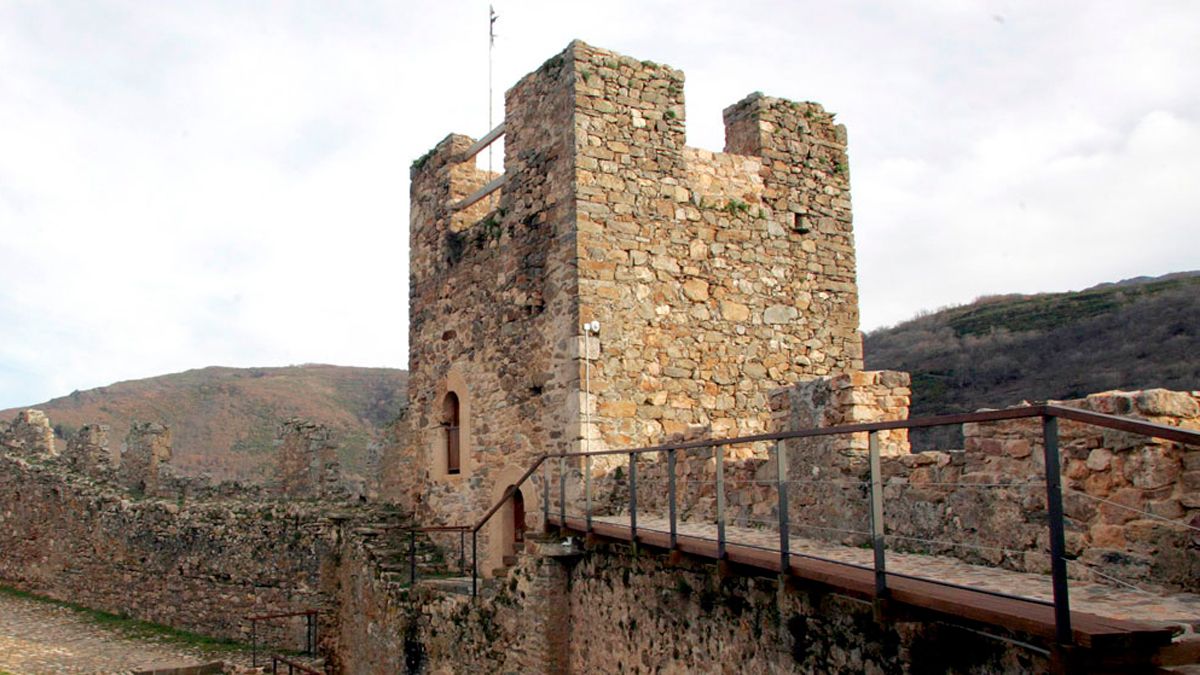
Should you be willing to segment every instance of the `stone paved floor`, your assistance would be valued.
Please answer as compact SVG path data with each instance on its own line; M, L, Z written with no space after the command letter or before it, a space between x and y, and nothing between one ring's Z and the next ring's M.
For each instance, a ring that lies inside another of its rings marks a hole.
M1071 609L1097 615L1180 627L1188 634L1200 633L1200 595L1175 592L1146 592L1113 585L1071 580L1069 584ZM936 580L1036 599L1052 600L1052 593L1049 576L975 565L950 557L888 551L887 570ZM790 537L790 552L871 567L873 563L873 550L844 546L829 542ZM778 531L726 526L727 541L779 551ZM716 540L716 524L680 522L676 527L679 534ZM638 529L669 531L668 519L638 514ZM595 516L594 519L620 525L629 525L626 516Z
M229 658L226 654L213 655L194 648L125 636L115 630L95 625L73 610L29 599L0 594L0 671L20 675L92 673L117 673L146 668L196 665ZM236 661L248 660L248 655L237 654Z

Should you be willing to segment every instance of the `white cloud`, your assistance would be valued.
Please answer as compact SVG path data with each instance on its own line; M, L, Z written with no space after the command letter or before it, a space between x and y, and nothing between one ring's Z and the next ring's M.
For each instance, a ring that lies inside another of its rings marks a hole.
M108 3L0 4L0 394L0 408L111 382L212 364L271 365L312 361L406 366L408 164L446 134L486 132L487 2L352 3L286 6L239 3ZM1200 9L1190 2L1136 3L940 2L804 4L689 2L499 3L495 96L576 37L641 58L670 63L687 71L689 143L716 149L723 144L720 110L753 90L823 103L849 126L864 327L900 321L918 310L998 292L1064 289L1129 276L1200 267L1200 255L1182 242L1195 230L1200 197L1191 186L1200 169Z

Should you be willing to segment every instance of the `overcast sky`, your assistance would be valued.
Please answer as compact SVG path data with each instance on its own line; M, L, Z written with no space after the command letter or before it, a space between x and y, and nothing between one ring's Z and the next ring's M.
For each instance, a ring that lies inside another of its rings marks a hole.
M487 2L466 2L87 2L0 1L0 407L22 405L117 381L212 365L267 366L312 362L406 367L408 165L451 131L479 136L487 131ZM1200 2L999 1L775 2L685 1L497 2L496 101L504 89L575 39L685 70L689 144L710 149L723 147L721 109L753 91L822 103L848 125L863 329L896 323L917 312L996 293L1068 290L1133 276L1200 268Z

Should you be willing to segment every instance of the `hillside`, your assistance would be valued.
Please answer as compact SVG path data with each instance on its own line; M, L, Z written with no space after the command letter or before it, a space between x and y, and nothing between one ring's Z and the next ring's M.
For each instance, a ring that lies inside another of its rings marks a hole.
M269 477L271 452L277 423L290 416L300 416L328 425L340 443L343 466L348 473L361 472L368 442L398 414L405 400L407 373L397 369L305 365L277 368L239 368L211 367L140 380L126 381L27 406L46 411L61 438L86 423L108 423L112 428L110 439L114 449L122 443L131 421L159 421L172 427L174 444L173 465L186 475L207 471L216 479L233 478L256 481ZM0 418L11 418L17 409L0 411Z
M1105 284L1078 292L984 297L968 305L949 308L867 334L864 347L866 368L910 371L913 381L912 416L969 411L984 407L1000 407L1026 400L1065 399L1105 390L1156 387L1187 390L1200 389L1200 273L1191 272Z

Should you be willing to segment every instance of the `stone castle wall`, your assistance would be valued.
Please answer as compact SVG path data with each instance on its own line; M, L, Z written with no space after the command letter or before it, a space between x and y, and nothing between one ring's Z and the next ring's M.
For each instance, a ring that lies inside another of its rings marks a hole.
M341 546L356 537L356 526L396 517L389 510L334 501L282 499L258 488L225 483L218 485L171 475L167 464L155 464L162 471L146 485L146 462L138 465L136 486L126 479L132 472L118 473L98 459L109 456L104 429L87 424L70 440L62 457L49 456L42 444L28 441L45 437L35 430L50 426L44 415L28 410L14 422L0 425L0 584L89 607L212 636L249 642L248 616L317 608L324 650L334 650L338 634L335 605L340 575L366 574L342 569ZM296 650L303 646L304 626L302 618L260 623L257 634L262 645ZM163 457L169 431L159 425L136 425L127 445L143 456Z
M379 675L404 672L678 673L736 669L746 672L1037 672L1047 670L1047 660L1039 653L940 623L904 622L876 623L869 603L798 586L781 588L777 578L720 575L714 565L670 563L665 555L642 551L635 555L623 546L601 546L565 557L556 543L530 542L530 550L505 575L485 584L478 602L463 594L442 592L435 584L419 584L414 588L389 584L371 576L344 580L343 627L341 673Z
M504 186L491 197L460 211L452 206L494 177L463 158L474 139L452 134L414 164L412 175L410 318L410 409L403 438L382 454L380 495L416 509L434 524L471 522L489 508L541 453L647 445L682 432L721 436L762 431L769 423L768 392L803 379L862 368L844 130L822 108L754 95L726 111L728 152L716 153L685 147L683 73L669 67L636 60L576 42L512 88L506 95ZM459 475L446 471L443 401L452 390L462 403L463 468ZM530 527L536 527L540 475L524 494ZM599 320L600 336L583 339L581 324ZM487 531L485 548L494 555L498 532Z

